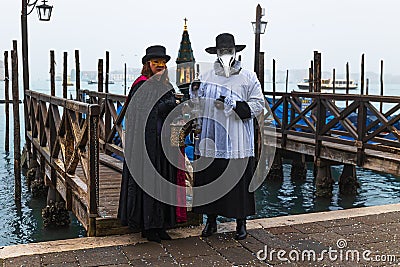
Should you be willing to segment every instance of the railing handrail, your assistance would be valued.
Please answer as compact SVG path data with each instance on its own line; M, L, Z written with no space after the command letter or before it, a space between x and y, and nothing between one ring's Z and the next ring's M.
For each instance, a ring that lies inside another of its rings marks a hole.
M73 177L75 177L76 167L80 161L80 157L86 153L89 155L87 164L81 166L87 178L81 181L86 185L86 190L80 190L84 195L79 196L86 199L89 217L89 221L93 221L98 214L99 194L99 140L98 135L100 110L100 106L96 104L90 104L66 99L29 90L25 92L28 118L26 127L30 130L32 141L37 140L39 141L34 143L34 150L44 153L49 153L49 155L43 155L52 169L57 170L67 179L66 183L74 183ZM60 162L59 153L64 153L62 157L64 166L60 169L56 162ZM78 183L74 186L84 189ZM59 108L62 108L61 117ZM53 178L50 178L54 184Z
M355 100L364 101L377 102L396 103L400 103L400 96L385 96L371 95L349 94L344 94L336 93L338 94L327 93L303 92L297 91L287 92L264 92L264 96L279 96L281 97L285 95L298 96L296 97L314 98L319 97L321 98L341 101L346 100Z

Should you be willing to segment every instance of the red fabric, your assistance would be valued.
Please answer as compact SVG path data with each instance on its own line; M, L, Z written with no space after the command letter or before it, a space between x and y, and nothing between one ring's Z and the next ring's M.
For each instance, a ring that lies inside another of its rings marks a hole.
M186 185L185 181L186 179L185 164L185 160L183 156L185 155L184 151L184 147L181 147L180 150L181 151L181 155L179 158L178 165L179 167L177 171L177 185L180 186L177 191L177 202L178 204L176 208L176 219L177 223L187 222L187 218L186 197Z
M131 92L133 87L139 83L139 82L148 80L148 78L146 76L142 75L138 77L133 83L131 87L131 90L127 96L125 102L128 104L130 101L131 96L132 98L132 92Z
M142 75L139 77L133 82L132 87L136 85L138 83L142 81L145 81L149 79L145 76L143 75Z

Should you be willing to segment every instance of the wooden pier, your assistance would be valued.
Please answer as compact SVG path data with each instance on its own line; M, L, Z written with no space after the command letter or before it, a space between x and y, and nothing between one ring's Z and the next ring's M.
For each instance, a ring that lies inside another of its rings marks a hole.
M272 106L272 113L276 126L272 127L266 126L264 130L265 136L264 141L268 146L270 137L276 137L276 147L283 150L303 154L314 158L318 166L323 160L332 165L339 165L348 164L365 168L375 171L400 176L400 131L394 125L399 125L400 117L400 97L390 96L374 96L343 94L311 93L291 92L293 93L275 93L275 97L279 97ZM379 111L379 105L392 105L387 111ZM283 107L282 118L278 117L276 113L278 107ZM310 104L306 108L302 108L301 101L307 99ZM339 102L350 102L347 107L340 107ZM272 104L272 94L267 94ZM349 116L353 116L352 121ZM343 126L338 129L338 125Z
M98 91L81 90L79 79L76 84L76 100L67 100L66 73L67 57L64 53L64 69L63 98L55 97L54 51L50 51L51 65L51 96L30 90L25 91L24 99L26 144L30 163L37 166L45 185L49 186L48 199L66 202L66 209L73 212L86 230L88 236L99 236L128 233L130 228L121 225L117 215L121 179L124 137L123 122L126 110L126 96L109 93L107 88L103 93L103 83L99 83ZM275 146L278 152L275 156L273 168L282 168L281 157L291 157L302 175L306 173L305 160L313 161L316 167L316 195L322 197L331 197L333 181L330 172L330 165L344 165L343 173L339 181L341 190L351 187L349 192L357 192L356 166L400 176L400 133L399 129L400 113L400 97L320 93L320 55L315 52L315 63L310 70L310 80L315 80L307 93L296 92L276 93L275 88L275 72L273 76L273 93L264 93L270 107L270 114L265 117L263 143L267 146ZM103 80L103 61L99 59L99 80ZM189 220L188 224L201 222L199 216L194 214ZM79 70L79 52L75 52L77 70ZM282 176L278 170L276 177ZM349 176L353 181L348 182Z
M80 90L81 99L86 99L87 103L64 99L31 91L26 91L27 107L27 136L32 145L32 158L38 162L45 176L45 183L58 192L66 203L67 209L73 211L90 236L97 236L126 233L130 230L120 225L117 214L121 178L122 162L111 155L123 157L124 132L121 124L125 113L125 96L84 90ZM271 128L271 121L266 121L264 129L264 145L270 145L271 138L277 138L276 147L283 152L303 154L313 159L319 168L334 165L352 165L400 176L400 154L399 132L393 125L399 121L400 97L363 96L355 95L291 92L293 93L274 93L275 102L272 106L273 117L277 126ZM395 105L386 112L381 112L375 107L381 103L391 103ZM309 99L311 104L306 108L301 108L301 99ZM366 117L367 111L374 114L376 119L367 123ZM350 101L348 107L340 109L335 103ZM279 117L276 113L277 107L283 107L283 116ZM357 115L356 123L349 121L350 114ZM397 138L389 139L385 137L390 133ZM339 124L343 126L342 131L334 128ZM327 122L327 111L333 116ZM116 136L122 140L118 143L114 142ZM266 94L267 99L272 99L271 94ZM117 108L122 108L118 114Z

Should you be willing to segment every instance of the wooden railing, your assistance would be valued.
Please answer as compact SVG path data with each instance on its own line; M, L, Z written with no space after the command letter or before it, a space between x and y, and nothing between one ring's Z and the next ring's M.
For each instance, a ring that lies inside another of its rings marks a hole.
M315 140L315 156L319 157L321 146L323 141L343 145L355 146L357 149L357 165L362 166L365 158L365 149L371 149L377 151L400 154L400 97L355 95L318 93L309 93L293 92L289 93L275 93L273 98L269 92L265 94L271 107L274 122L278 136L281 140L281 145L284 149L289 135L296 136ZM303 100L309 100L309 105L304 108L301 104ZM381 111L382 107L386 107L386 111Z
M81 90L80 93L81 99L85 99L87 103L94 104L98 104L100 107L100 117L99 126L100 128L99 139L101 151L107 154L111 154L113 153L123 158L124 133L123 122L127 107L125 104L126 96L108 93L104 93L86 90ZM116 138L120 139L117 143Z
M26 126L28 142L32 143L32 157L40 162L40 166L46 173L46 177L51 180L45 182L62 194L68 209L73 211L82 222L87 223L88 235L94 235L90 232L95 230L95 219L98 213L99 195L99 130L100 107L96 104L88 104L47 95L31 91L26 91L27 126Z

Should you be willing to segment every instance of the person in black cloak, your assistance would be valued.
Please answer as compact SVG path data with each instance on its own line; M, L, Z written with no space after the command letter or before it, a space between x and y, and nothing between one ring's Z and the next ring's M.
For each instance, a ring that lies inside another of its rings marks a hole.
M128 105L126 116L125 155L122 177L118 214L122 225L127 225L134 231L142 231L142 237L146 237L150 241L159 242L172 239L165 230L174 226L176 222L176 212L175 207L157 200L151 192L145 192L142 187L144 182L157 181L150 178L160 175L169 182L175 183L177 170L167 159L161 145L161 130L164 125L169 125L170 121L166 120L167 116L177 105L173 87L169 82L167 74L166 64L171 58L166 53L165 47L158 45L146 48L146 54L142 59L143 66L141 76L134 81L126 101ZM160 184L155 183L152 187L164 194L174 194L174 192L162 192ZM145 153L150 160L151 167L147 166Z

